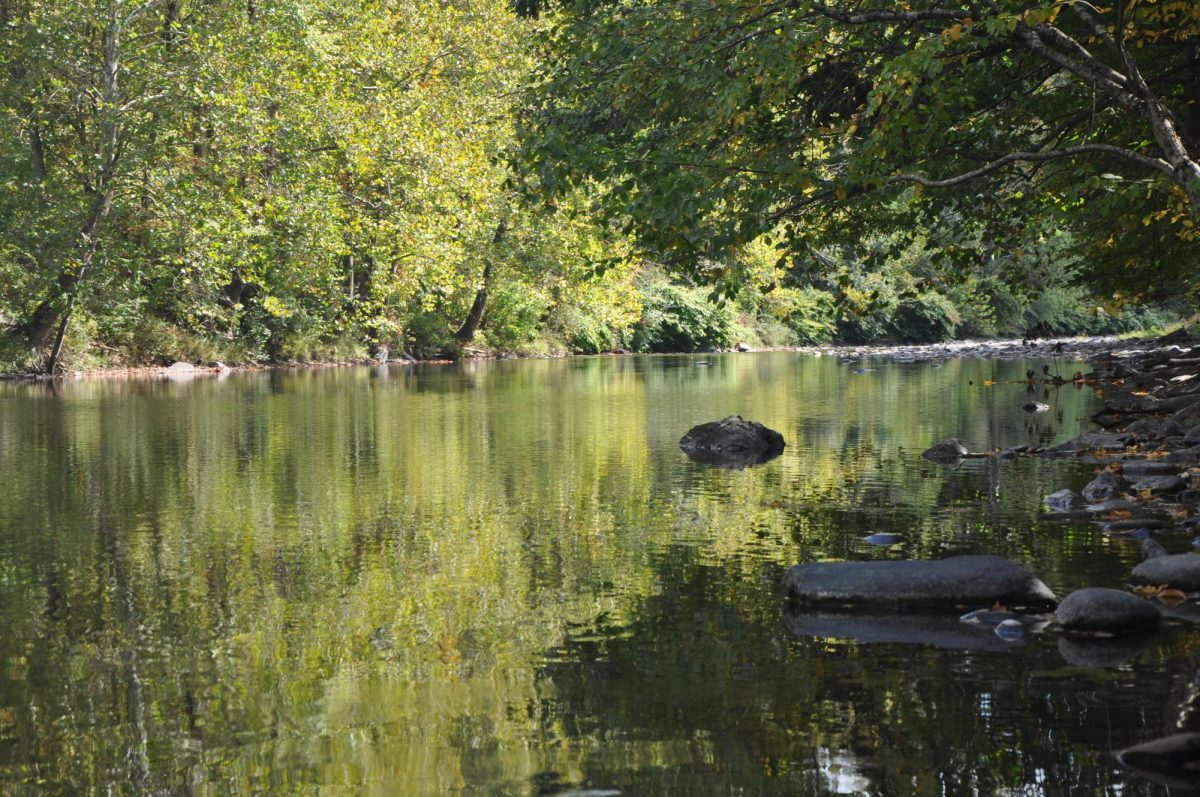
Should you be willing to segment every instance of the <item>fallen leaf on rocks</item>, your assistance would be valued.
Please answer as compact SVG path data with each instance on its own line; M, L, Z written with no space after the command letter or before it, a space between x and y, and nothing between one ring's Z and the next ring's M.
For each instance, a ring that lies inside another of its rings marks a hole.
M1105 519L1111 521L1128 519L1132 518L1132 512L1127 510L1112 510L1105 515Z
M1149 500L1152 496L1152 489L1146 489L1137 492L1136 495L1139 500Z
M1163 592L1168 589L1168 585L1139 585L1132 588L1134 592L1141 597L1146 598L1152 598L1156 597Z

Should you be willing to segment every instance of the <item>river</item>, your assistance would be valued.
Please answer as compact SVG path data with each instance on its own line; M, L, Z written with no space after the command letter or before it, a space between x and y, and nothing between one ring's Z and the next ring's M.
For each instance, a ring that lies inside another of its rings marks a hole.
M1112 750L1196 725L1198 636L1180 624L1091 665L1052 629L1012 643L983 635L965 643L953 621L927 640L872 642L788 611L777 584L788 565L816 560L934 558L960 553L996 553L1024 563L1060 595L1082 586L1122 586L1140 551L1089 526L1038 523L1042 495L1089 481L1092 468L1073 461L975 459L953 470L920 459L930 442L956 435L976 450L1069 439L1100 404L1091 387L1027 393L1023 374L1043 361L856 362L785 353L571 359L253 372L219 378L0 383L0 786L2 794L204 794L553 795L585 790L626 794L1162 794L1166 790L1117 765ZM688 427L736 413L781 431L789 445L781 458L744 471L694 464L676 446ZM880 531L902 535L900 544L881 548L863 539ZM1034 415L1020 408L1033 397L1052 408Z

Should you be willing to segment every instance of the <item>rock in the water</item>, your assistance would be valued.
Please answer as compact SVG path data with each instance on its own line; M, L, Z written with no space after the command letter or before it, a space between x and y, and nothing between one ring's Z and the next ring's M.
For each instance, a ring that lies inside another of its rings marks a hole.
M1163 425L1162 430L1163 434L1169 435L1173 434L1184 435L1192 428L1200 425L1200 401L1194 401L1188 405L1174 413Z
M193 364L181 361L177 361L165 369L168 373L173 373L177 374L182 373L191 373L195 371L195 367Z
M1199 445L1173 451L1167 456L1165 461L1172 464L1188 464L1200 462L1200 445Z
M1024 567L1001 557L983 555L954 557L937 561L824 562L796 565L789 569L783 579L784 588L791 598L803 604L866 607L948 607L970 605L992 605L998 601L1004 605L1035 608L1053 606L1056 600L1053 593Z
M1153 438L1159 435L1162 425L1160 421L1152 419L1142 419L1129 425L1126 429L1127 433L1138 435L1140 437L1148 437Z
M1062 489L1044 497L1043 504L1057 511L1067 511L1075 507L1079 499L1079 495L1072 490L1066 489Z
M1151 530L1159 530L1170 528L1171 523L1157 518L1133 518L1124 520L1119 520L1106 523L1102 528L1105 533L1112 534L1126 534L1132 532Z
M887 546L898 544L903 541L902 535L893 533L876 533L863 537L864 541L872 545Z
M1200 785L1200 733L1192 732L1172 735L1127 748L1117 754L1118 761L1126 767L1148 773L1164 784L1180 788L1193 788Z
M1141 540L1141 545L1144 561L1169 555L1164 547L1156 540L1148 534Z
M1200 425L1197 425L1188 430L1184 436L1184 443L1189 446L1200 444Z
M1129 511L1139 507L1138 503L1125 499L1110 499L1086 507L1085 510L1093 515L1098 515L1109 512L1118 511Z
M957 438L948 438L938 442L922 453L922 457L931 461L943 464L954 463L966 456L970 452Z
M781 455L786 445L781 434L758 423L744 420L739 416L730 416L722 420L698 425L689 430L679 442L680 448L692 458L698 461L734 468L739 468L762 463Z
M1154 605L1130 593L1108 588L1085 588L1071 593L1062 600L1054 614L1062 628L1067 631L1083 633L1126 633L1153 628L1161 623L1161 614Z
M1180 469L1179 465L1158 460L1124 460L1121 464L1122 473L1128 478L1155 475L1174 475L1179 473Z
M1194 592L1200 590L1200 553L1182 553L1151 558L1144 561L1133 569L1130 580L1135 585L1163 586L1181 590L1185 592Z
M1122 493L1121 482L1113 471L1104 470L1083 488L1082 494L1085 499L1095 502L1115 498Z
M1118 451L1125 450L1129 437L1126 433L1109 433L1087 432L1079 435L1071 440L1048 449L1052 453L1063 454L1067 455L1092 451Z
M1184 489L1186 482L1179 475L1162 475L1158 476L1149 476L1141 479L1133 484L1131 488L1135 493L1149 492L1156 495L1173 493Z

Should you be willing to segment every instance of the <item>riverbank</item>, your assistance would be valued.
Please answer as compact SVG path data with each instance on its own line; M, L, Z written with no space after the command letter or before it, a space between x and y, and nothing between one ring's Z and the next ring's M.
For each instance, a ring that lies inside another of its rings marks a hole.
M1013 339L952 341L934 344L858 345L833 345L790 347L753 347L742 345L733 348L694 352L657 353L645 356L670 356L684 354L752 353L785 351L817 357L834 357L847 362L874 358L898 362L934 362L951 358L992 359L1048 358L1064 361L1084 361L1107 353L1117 357L1132 357L1155 348L1191 339L1186 334L1177 332L1167 336L1139 338L1122 336L1070 337L1031 340ZM182 362L158 366L138 365L69 370L52 376L25 372L0 373L2 380L36 380L71 378L145 379L156 378L191 378L261 370L391 365L444 365L464 360L539 359L627 356L635 353L621 350L596 355L565 352L532 354L467 348L456 358L443 357L420 359L406 356L384 360L364 358L246 363L230 365L220 362L199 364Z

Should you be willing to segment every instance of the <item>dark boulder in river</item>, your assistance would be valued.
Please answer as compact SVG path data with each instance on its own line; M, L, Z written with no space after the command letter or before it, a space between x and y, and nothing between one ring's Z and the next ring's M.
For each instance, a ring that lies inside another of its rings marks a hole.
M1064 631L1082 633L1104 633L1113 634L1134 632L1157 627L1161 622L1161 613L1154 605L1130 593L1115 589L1101 588L1084 588L1071 593L1065 597L1056 610L1055 616Z
M1177 734L1157 739L1125 749L1116 755L1122 765L1145 773L1158 782L1175 788L1190 789L1200 786L1200 733Z
M756 422L746 421L739 416L730 416L722 420L698 425L689 430L680 440L679 447L692 459L709 464L732 468L741 468L762 463L781 455L786 445L781 434Z
M1130 580L1134 585L1162 586L1190 592L1200 591L1200 554L1192 553L1184 553L1155 557L1147 559L1133 569Z
M978 555L953 557L937 561L826 562L795 565L783 577L783 586L790 598L801 604L852 607L889 608L944 608L970 606L990 606L997 602L1013 607L1041 608L1053 606L1056 601L1054 594L1023 566L997 556Z
M968 455L968 450L957 438L948 438L938 442L922 453L922 457L931 461L941 464L954 464Z
M1083 488L1082 493L1083 497L1089 501L1097 502L1118 497L1122 492L1122 483L1112 471L1104 470Z

